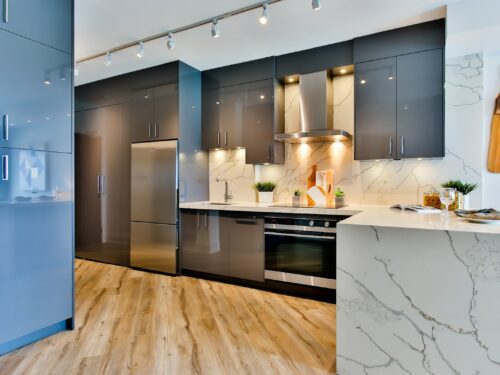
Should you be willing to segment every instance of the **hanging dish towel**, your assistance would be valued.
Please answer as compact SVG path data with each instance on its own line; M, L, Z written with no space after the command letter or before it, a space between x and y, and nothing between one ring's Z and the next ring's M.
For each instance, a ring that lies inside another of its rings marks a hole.
M488 160L488 170L492 173L500 173L500 93L496 100L496 105L492 120L491 133L489 153Z

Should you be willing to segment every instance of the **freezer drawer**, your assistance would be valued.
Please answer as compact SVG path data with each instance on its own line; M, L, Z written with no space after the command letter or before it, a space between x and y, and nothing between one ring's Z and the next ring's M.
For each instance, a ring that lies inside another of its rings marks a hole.
M176 225L155 224L149 223L131 222L131 257L130 262L132 267L142 268L149 270L175 274L177 271L177 229Z

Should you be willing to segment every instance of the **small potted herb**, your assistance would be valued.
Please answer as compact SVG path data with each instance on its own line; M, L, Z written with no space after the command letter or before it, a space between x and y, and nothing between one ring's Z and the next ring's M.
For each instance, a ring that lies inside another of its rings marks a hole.
M441 184L442 188L452 188L456 190L456 195L455 202L449 206L449 210L453 211L461 209L469 209L470 202L470 198L469 194L473 191L477 189L478 185L471 183L466 183L459 180L451 180Z
M274 195L274 191L277 185L273 182L259 182L255 184L255 187L258 193L258 202L261 203L272 203L273 201Z
M300 207L301 205L301 200L303 193L301 190L297 189L294 192L292 199L292 203L293 207Z
M337 189L335 191L335 207L341 207L345 205L345 194L343 190L339 187L337 187Z

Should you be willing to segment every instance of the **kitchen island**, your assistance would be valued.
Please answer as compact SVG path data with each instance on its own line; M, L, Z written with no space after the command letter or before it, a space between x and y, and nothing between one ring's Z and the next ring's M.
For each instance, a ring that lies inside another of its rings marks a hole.
M474 374L489 375L500 374L500 226L472 224L454 216L446 218L438 214L426 215L379 208L364 211L338 224L337 265L337 371L338 375L377 374L434 374L438 375L457 374Z

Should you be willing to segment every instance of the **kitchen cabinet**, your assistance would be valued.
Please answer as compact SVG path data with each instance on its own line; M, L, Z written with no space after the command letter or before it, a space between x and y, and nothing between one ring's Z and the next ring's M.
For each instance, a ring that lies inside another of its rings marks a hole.
M0 43L4 52L0 61L0 86L3 93L0 103L0 147L19 148L70 153L72 149L72 80L71 71L72 57L67 54L13 34L0 30Z
M75 132L76 200L75 204L76 228L76 253L78 257L126 266L129 264L130 242L130 171L131 167L130 144L130 132L126 123L123 119L123 106L116 105L77 113L75 119Z
M73 1L63 0L1 0L0 13L0 29L5 30L60 50L70 54L72 53L73 29ZM2 43L3 52L8 51Z
M436 49L397 57L397 121L398 125L397 130L398 141L397 158L419 158L444 157L444 96L443 49Z
M214 149L222 147L221 144L221 122L220 118L221 106L221 90L218 88L215 89L205 90L202 93L202 147L206 150Z
M265 255L264 226L264 219L249 215L239 215L230 218L229 238L228 242L229 250L229 275L237 278L264 282Z
M282 163L284 158L284 144L274 140L274 135L284 131L284 125L282 105L283 105L283 87L273 79L249 83L246 86L246 107L244 116L243 131L243 145L246 151L246 164Z
M229 262L228 231L228 218L224 216L220 215L218 211L190 211L183 210L181 216L181 259L182 269L226 276L229 275Z
M0 297L0 354L4 351L4 343L7 348L15 348L17 344L8 344L31 333L67 320L72 317L73 291L73 232L72 155L31 150L0 148Z
M132 104L133 111L131 112L133 134L132 141L137 142L176 139L178 135L179 107L178 88L178 83L172 83L156 87L138 90L133 93Z
M257 281L264 281L264 220L253 215L237 214L221 214L217 211L201 210L182 210L181 215L181 257L182 269Z
M432 50L356 64L355 73L355 160L444 157L444 129L443 100L444 86L443 63L443 49Z

